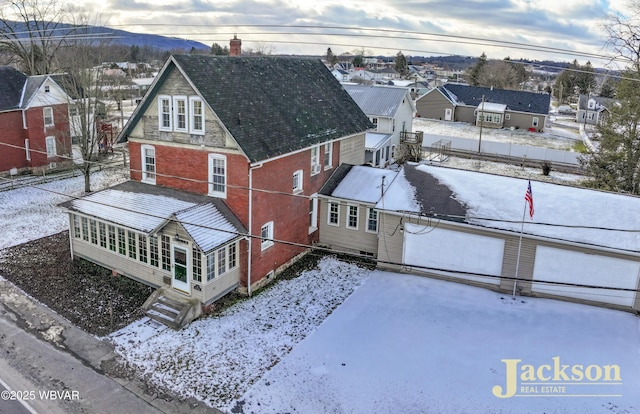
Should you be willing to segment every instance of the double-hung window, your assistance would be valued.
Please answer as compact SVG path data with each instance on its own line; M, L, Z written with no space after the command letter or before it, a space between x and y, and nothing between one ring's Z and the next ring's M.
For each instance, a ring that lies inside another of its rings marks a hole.
M320 146L315 146L311 148L311 174L309 175L314 175L319 173L321 168L320 161Z
M45 127L54 126L54 118L53 109L50 107L46 107L44 108L43 109L43 115L44 125Z
M367 211L367 227L366 231L368 232L377 233L378 231L378 211L372 208L368 208Z
M172 131L173 124L172 126L171 101L171 97L162 95L158 99L158 106L159 126L160 131Z
M173 98L174 112L174 130L177 132L187 132L187 100L186 96L176 96Z
M142 180L149 183L155 184L156 180L156 166L155 147L148 145L142 145L141 149L142 157Z
M328 169L332 167L332 153L333 143L331 142L329 143L324 144L324 169Z
M303 170L299 170L293 173L293 193L299 193L303 191Z
M261 246L261 250L264 250L270 247L274 244L273 240L273 221L272 221L265 224L261 227L261 239L262 237Z
M352 205L348 205L347 208L346 227L348 228L357 230L358 228L358 216L359 211L358 206Z
M55 136L50 136L45 138L45 142L46 148L47 157L53 157L57 156L56 141L56 140Z
M340 208L339 204L334 202L330 202L328 205L328 211L327 224L335 226L339 226L339 216Z
M219 154L209 154L208 165L208 194L217 197L226 198L226 156Z
M197 134L204 134L204 112L203 103L201 99L197 97L189 97L189 102L190 118L189 127L190 133Z

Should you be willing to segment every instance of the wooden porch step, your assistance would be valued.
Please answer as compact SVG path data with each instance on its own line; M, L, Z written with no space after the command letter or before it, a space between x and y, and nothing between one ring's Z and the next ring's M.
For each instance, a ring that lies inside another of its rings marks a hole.
M143 306L144 311L148 317L173 329L178 330L182 328L201 315L201 304L198 300L185 298L176 295L166 288L158 288L147 300Z

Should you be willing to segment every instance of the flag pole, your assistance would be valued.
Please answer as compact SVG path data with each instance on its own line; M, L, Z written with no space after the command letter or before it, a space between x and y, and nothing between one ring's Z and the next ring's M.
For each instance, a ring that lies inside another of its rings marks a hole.
M525 200L520 233L519 240L518 248L517 257L513 287L512 299L515 300L516 287L518 278L519 265L520 259L521 249L523 234L523 230L524 226L527 207L527 201Z

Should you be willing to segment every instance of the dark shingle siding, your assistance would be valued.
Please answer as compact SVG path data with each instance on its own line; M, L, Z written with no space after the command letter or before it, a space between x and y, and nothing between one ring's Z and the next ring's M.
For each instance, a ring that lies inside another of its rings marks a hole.
M444 89L450 93L443 92L448 95L454 94L457 99L459 104L463 103L469 106L478 106L482 101L483 95L486 102L505 104L509 110L514 111L547 115L549 111L550 99L550 95L546 94L521 91L498 89L457 84L447 84L439 88Z
M421 214L426 215L440 215L443 220L465 222L466 213L467 211L466 206L455 199L452 191L446 185L442 184L432 175L424 171L418 171L414 165L408 163L404 165L405 177L416 190L416 200L421 204Z
M345 136L363 132L372 127L368 119L321 61L316 59L277 57L226 57L195 55L177 55L173 58L218 116L252 162L260 161Z
M27 76L10 66L0 66L0 111L6 111L19 109L23 89L24 89Z

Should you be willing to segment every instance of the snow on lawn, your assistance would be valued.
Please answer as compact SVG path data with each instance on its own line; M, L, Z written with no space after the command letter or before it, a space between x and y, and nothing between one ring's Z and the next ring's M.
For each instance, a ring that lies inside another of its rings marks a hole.
M6 191L0 193L0 219L0 250L63 231L68 229L68 215L56 205L65 201L72 197L84 195L84 177L80 175L72 178L57 180L47 183ZM93 190L98 190L125 181L128 177L128 171L123 168L109 168L92 174L91 183Z
M144 319L110 335L118 353L130 364L136 367L146 380L171 390L184 397L194 397L209 405L228 410L232 408L236 399L301 341L318 327L328 315L368 277L370 271L334 259L324 258L319 263L317 270L305 271L297 278L279 281L250 299L239 303L228 309L219 316L198 319L179 332L159 327L156 332L150 331L148 319Z
M620 249L640 251L640 230L638 226L637 213L640 208L640 197L617 194L540 182L532 182L532 189L535 211L532 221L527 214L523 232L541 236L592 244ZM524 196L527 188L527 181L522 179L423 165L419 165L416 169L428 172L452 190L455 199L465 204L468 209L467 215L472 223L505 229L519 232L525 206Z
M249 389L241 398L243 413L464 413L631 413L640 411L640 324L637 316L617 311L544 299L512 298L484 289L414 276L374 271L364 284L357 290L312 333ZM558 374L561 381L539 380L525 393L519 370L526 364L536 367L535 375L552 376L555 356L568 376L567 380ZM520 359L515 397L499 399L491 391L497 384L505 393L506 365L502 359ZM604 365L617 365L620 370L620 381L570 381L574 364L593 378ZM545 392L549 382L566 388L551 394ZM587 395L614 395L597 397Z
M571 150L576 141L581 141L582 139L578 130L575 125L567 125L564 127L558 124L546 126L544 133L531 132L521 129L517 130L484 128L482 130L482 139L488 141L506 142L516 144L558 149ZM449 136L453 136L463 138L479 138L480 128L474 125L463 122L450 122L434 120L422 118L413 118L413 131L423 131L427 134Z

